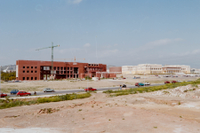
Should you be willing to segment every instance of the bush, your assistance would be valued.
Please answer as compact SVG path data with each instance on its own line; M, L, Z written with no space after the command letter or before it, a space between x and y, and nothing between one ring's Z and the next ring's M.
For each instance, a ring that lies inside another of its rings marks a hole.
M197 81L183 82L177 83L173 83L157 86L142 87L138 88L132 88L128 90L117 90L115 91L111 90L107 90L102 93L109 93L111 97L112 96L118 96L122 95L135 94L138 92L141 93L146 92L150 92L166 89L171 89L175 88L179 86L185 86L190 84L194 87L198 87L198 84L200 84L200 79L195 80ZM164 91L164 93L167 93L167 91ZM117 94L112 94L112 93L116 93ZM188 91L183 91L186 92ZM194 90L193 88L192 90Z
M89 93L78 94L72 93L74 94L69 94L58 96L47 97L35 99L35 100L28 101L20 100L21 99L15 100L9 99L5 100L1 100L0 98L0 103L3 103L0 105L0 109L8 108L13 107L19 106L26 105L38 104L43 103L56 102L63 101L67 100L80 99L86 98L91 96L91 94Z

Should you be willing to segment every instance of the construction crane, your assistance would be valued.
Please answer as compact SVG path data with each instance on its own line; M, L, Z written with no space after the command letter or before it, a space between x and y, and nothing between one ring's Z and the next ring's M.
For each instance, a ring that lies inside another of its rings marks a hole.
M36 51L42 50L45 49L51 48L51 75L53 78L53 51L54 47L60 47L60 45L56 45L54 46L52 41L52 46L48 47L40 48L41 49L36 49Z

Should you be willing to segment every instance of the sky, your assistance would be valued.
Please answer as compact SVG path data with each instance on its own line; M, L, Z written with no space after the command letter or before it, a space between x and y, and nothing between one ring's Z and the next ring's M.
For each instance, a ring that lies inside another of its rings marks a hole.
M200 64L199 60L200 54L200 0L195 0L191 1L187 0L129 0L55 0L0 0L0 66L16 64L16 60L51 60L51 48L36 51L36 49L52 46L52 43L61 47L54 47L54 61L70 61L76 56L77 62L100 63L117 66L143 64L182 65L189 65L193 68L200 68Z

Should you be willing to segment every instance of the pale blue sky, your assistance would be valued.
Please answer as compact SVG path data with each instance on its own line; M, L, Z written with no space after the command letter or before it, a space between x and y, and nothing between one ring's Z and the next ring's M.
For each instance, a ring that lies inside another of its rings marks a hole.
M60 59L77 57L78 58L86 58L86 62L95 63L103 63L109 65L114 65L118 66L125 65L134 65L143 63L168 64L184 64L193 67L200 68L199 58L200 56L200 0L195 0L191 1L187 0L124 0L50 0L0 0L0 65L15 64L16 60L22 59L25 60L51 60L51 54L50 49L42 50L38 52L34 49L50 46L52 41L56 45L61 45L54 50L55 55L54 58ZM81 62L84 60L76 60Z

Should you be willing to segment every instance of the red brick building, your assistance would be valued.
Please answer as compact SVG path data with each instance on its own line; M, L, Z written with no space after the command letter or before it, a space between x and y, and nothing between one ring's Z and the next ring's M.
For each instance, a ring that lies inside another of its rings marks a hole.
M106 65L104 64L91 64L87 63L69 62L58 62L54 61L53 63L53 67L54 79L58 79L77 78L84 78L85 76L94 77L99 77L103 75L97 74L101 72L106 72ZM17 60L16 63L16 79L19 80L45 80L50 78L51 74L51 61L42 61L22 60ZM107 78L114 75L107 75L103 77Z
M109 67L109 72L112 73L122 73L122 67Z

